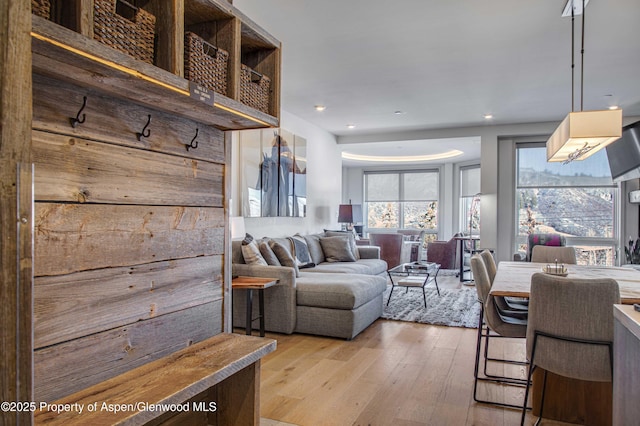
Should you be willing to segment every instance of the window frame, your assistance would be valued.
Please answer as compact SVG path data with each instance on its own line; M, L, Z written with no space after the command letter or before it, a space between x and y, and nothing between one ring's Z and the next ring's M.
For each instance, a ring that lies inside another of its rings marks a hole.
M514 252L518 251L520 246L527 244L527 235L520 235L519 231L520 225L519 197L518 196L520 190L525 189L565 189L574 188L579 189L602 188L611 188L613 197L612 203L613 207L612 218L612 235L610 238L606 237L586 237L565 235L567 245L576 246L583 246L604 247L611 248L613 257L611 266L615 265L618 261L620 213L621 206L620 191L620 186L614 182L610 184L572 185L557 186L549 185L543 185L535 186L531 185L521 186L519 183L520 172L519 167L519 157L522 149L537 148L543 148L546 146L545 142L523 142L515 144L514 187L514 204L513 209L514 227L513 231L514 239Z
M439 167L427 168L399 170L395 169L391 170L367 170L363 171L363 184L364 188L363 207L364 215L363 219L365 230L368 232L372 230L376 232L382 230L423 230L430 234L438 234L441 227L441 201L440 199L441 171ZM417 173L432 173L436 175L437 179L436 191L437 199L421 200L405 200L404 175ZM432 229L416 228L406 228L404 223L405 203L410 203L412 202L436 202L437 206L436 227ZM369 201L368 198L368 176L373 175L380 175L382 174L393 174L398 175L398 200L378 201ZM369 227L369 202L396 202L399 204L398 213L398 227L382 228L373 228Z

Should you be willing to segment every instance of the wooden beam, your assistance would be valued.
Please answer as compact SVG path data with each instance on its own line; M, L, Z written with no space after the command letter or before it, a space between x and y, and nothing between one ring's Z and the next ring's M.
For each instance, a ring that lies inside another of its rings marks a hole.
M32 364L32 331L31 308L33 278L32 267L32 229L33 223L30 154L31 118L31 51L30 47L31 5L28 0L12 0L0 2L0 206L0 266L1 270L0 289L2 300L0 307L0 400L5 401L33 401ZM0 425L32 424L32 414L27 411L20 412L1 410L0 415Z

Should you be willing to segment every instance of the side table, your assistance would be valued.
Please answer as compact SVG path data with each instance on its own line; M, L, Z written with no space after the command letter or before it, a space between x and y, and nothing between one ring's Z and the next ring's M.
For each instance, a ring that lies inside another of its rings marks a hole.
M260 336L264 338L265 334L264 296L264 290L277 284L278 280L274 278L267 278L243 276L239 276L232 279L232 289L237 289L246 290L246 335L251 335L252 331L252 324L256 319L260 319ZM253 290L258 290L259 302L259 316L256 318L252 318L253 312Z

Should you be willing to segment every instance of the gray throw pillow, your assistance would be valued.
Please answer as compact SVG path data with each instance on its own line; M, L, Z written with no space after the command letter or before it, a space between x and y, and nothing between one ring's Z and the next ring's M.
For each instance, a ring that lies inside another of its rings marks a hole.
M269 245L267 241L261 241L258 245L260 252L268 265L275 266L281 266L281 264L273 251Z
M266 261L262 256L258 247L256 241L251 238L250 242L246 243L243 240L242 247L242 253L246 264L253 265L262 265L266 266L268 265Z
M290 267L294 268L296 277L299 277L299 271L297 263L295 259L291 254L287 248L283 245L273 240L269 242L270 249L271 248L277 257L282 266Z
M336 231L328 230L324 232L326 237L339 236L346 236L349 240L349 245L352 252L356 260L360 259L360 255L357 246L354 233L351 231Z
M347 236L333 236L329 237L320 238L320 242L327 262L354 262L357 260L354 255Z
M319 234L314 234L310 235L305 235L304 238L307 244L311 259L316 265L326 261L322 247L320 244L320 238L323 236Z

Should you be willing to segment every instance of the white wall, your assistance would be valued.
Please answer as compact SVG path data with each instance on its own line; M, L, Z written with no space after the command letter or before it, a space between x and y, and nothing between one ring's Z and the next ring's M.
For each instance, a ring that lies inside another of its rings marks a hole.
M245 224L246 232L258 238L265 236L277 237L291 235L298 232L303 234L319 232L325 228L339 229L337 218L338 206L341 202L342 184L341 154L336 144L335 136L314 125L286 111L281 111L281 128L307 139L307 217L299 218L274 217L270 218L245 218ZM234 132L232 139L232 156L231 199L230 214L235 217L241 213L241 199L239 169L239 141L238 132Z

